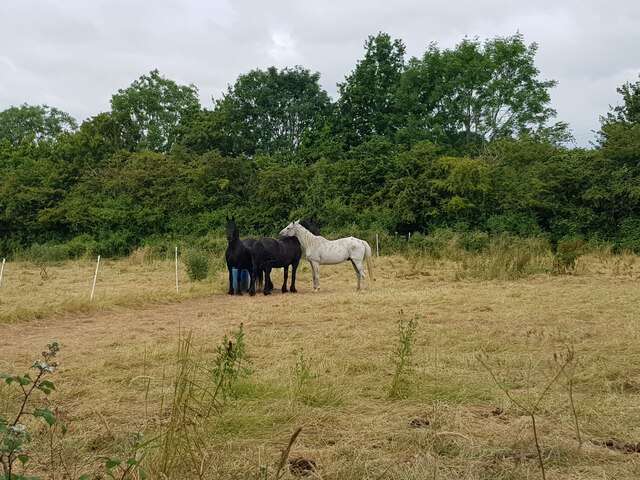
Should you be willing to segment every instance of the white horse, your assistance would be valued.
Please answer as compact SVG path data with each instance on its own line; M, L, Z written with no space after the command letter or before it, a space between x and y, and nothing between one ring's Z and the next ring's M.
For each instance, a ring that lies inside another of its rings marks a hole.
M335 240L328 240L324 237L314 235L297 221L292 222L280 232L280 236L287 237L297 237L310 263L313 275L313 292L319 291L319 264L338 264L350 259L356 273L357 279L357 289L360 290L362 279L364 289L366 289L365 269L363 263L366 258L369 273L373 280L373 274L371 260L371 248L366 241L353 237L348 237Z

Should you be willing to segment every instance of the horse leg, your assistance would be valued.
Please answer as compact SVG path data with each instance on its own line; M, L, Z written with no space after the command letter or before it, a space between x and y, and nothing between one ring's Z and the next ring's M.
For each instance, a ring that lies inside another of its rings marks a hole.
M256 271L252 268L250 269L249 270L250 277L249 294L250 296L254 296L256 292Z
M234 295L233 282L232 267L228 265L229 279L229 285L228 294L230 295Z
M289 266L287 265L283 267L284 273L284 279L282 289L281 288L282 293L287 293L287 286L288 274Z
M363 264L361 260L357 260L359 261L352 261L358 277L358 285L357 289L360 290L360 280L362 280L362 290L366 290L366 278L365 269Z
M320 287L319 282L319 263L314 261L309 260L311 266L313 277L313 293L318 292Z
M360 290L361 277L360 272L354 260L350 258L351 259L349 259L353 267L356 274L357 280L357 290Z
M264 270L265 280L264 285L264 289L263 291L264 295L270 295L273 287L273 285L270 278L271 267L265 267Z
M292 264L292 275L291 279L290 292L292 293L296 293L297 291L296 286L295 288L296 273L298 265L298 262L296 262Z

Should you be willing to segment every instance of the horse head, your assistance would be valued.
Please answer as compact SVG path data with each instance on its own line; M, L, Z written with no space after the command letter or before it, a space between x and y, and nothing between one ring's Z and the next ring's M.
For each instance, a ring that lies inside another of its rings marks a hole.
M300 220L296 221L293 221L283 229L281 230L279 235L282 237L292 237L296 235L296 228L300 228L299 221Z
M229 243L233 242L235 240L239 239L239 231L237 226L235 222L235 218L233 215L230 219L227 215L226 219L227 223L226 230L227 239Z

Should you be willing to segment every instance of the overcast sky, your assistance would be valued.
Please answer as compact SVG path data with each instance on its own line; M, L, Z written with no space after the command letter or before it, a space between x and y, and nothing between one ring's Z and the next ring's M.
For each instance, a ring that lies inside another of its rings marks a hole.
M622 101L615 89L626 82L636 83L640 70L640 0L572 0L512 1L347 0L183 0L0 0L0 110L23 104L56 106L80 121L110 109L110 97L156 67L162 75L182 85L193 84L199 89L202 105L208 109L239 76L253 69L299 65L321 74L321 84L335 100L337 96L337 83L342 82L364 55L364 42L369 35L385 32L405 43L408 57L422 55L430 42L437 42L440 48L452 48L465 37L485 39L522 33L527 44L535 42L540 46L535 60L542 80L558 80L558 86L551 91L552 105L558 112L556 120L568 121L579 146L588 146L599 126L599 118Z

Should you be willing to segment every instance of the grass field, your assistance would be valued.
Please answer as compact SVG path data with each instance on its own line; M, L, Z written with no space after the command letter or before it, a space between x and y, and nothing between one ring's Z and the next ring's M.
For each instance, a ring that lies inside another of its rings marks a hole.
M375 279L367 292L356 292L354 270L347 264L320 268L321 293L312 295L310 271L305 264L298 278L298 294L226 296L226 272L220 271L203 282L191 283L181 270L180 292L176 294L173 262L127 259L102 263L94 301L89 302L95 264L79 261L48 267L46 272L25 263L8 263L0 290L0 372L23 373L47 343L58 341L60 367L51 378L57 389L48 398L34 397L35 403L53 408L68 427L68 433L49 438L42 422L32 424L31 460L22 471L48 478L78 478L83 472L104 472L105 457L130 459L140 438L154 441L136 452L149 451L143 463L150 478L275 479L281 454L297 428L302 428L288 453L288 463L280 472L282 478L363 479L508 479L543 478L532 425L534 419L546 479L638 479L640 475L640 281L633 256L581 257L574 275L537 274L515 279L484 280L468 276L459 262L383 257L374 261ZM225 335L235 343L241 322L249 375L226 376L235 383L216 393L215 361L226 348ZM13 417L20 398L14 385L0 387L0 416ZM417 322L413 334L407 326L414 318ZM141 478L135 467L127 478ZM276 273L274 283L278 288L282 276Z

